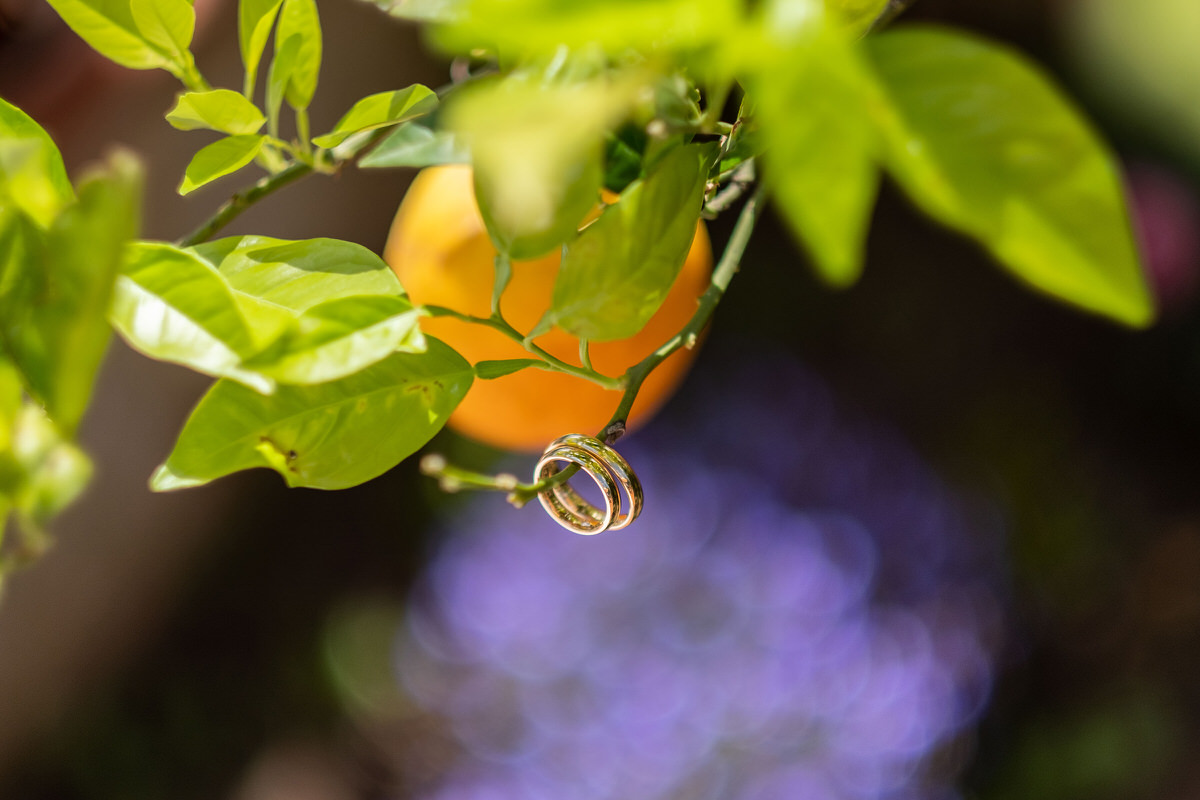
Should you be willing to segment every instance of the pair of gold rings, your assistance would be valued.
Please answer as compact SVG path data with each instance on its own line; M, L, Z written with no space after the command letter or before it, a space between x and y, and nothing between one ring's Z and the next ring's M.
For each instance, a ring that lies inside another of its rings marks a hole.
M570 433L548 444L535 469L533 481L538 482L548 479L568 465L575 465L588 475L601 490L605 503L603 510L589 503L566 481L538 494L538 498L546 512L562 526L579 534L588 535L625 528L640 514L643 503L643 494L640 482L628 463L610 446L594 437Z

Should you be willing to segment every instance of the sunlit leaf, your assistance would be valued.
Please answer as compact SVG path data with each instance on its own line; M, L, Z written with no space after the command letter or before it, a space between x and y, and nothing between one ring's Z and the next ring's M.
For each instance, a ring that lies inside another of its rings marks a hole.
M277 30L275 51L268 74L265 103L272 136L277 133L279 114L286 92L298 62L303 44L303 38L299 35L293 35L282 41Z
M330 133L313 138L313 143L321 147L334 147L353 134L407 121L427 114L437 106L437 98L433 91L418 83L404 89L375 94L359 100L339 121Z
M135 69L166 68L171 62L168 54L145 38L135 22L130 0L47 0L69 27L94 49L109 59L125 67Z
M314 384L343 378L382 360L394 352L422 352L426 347L418 322L421 313L404 296L353 296L330 300L307 309L299 318L293 333L285 337L274 347L249 362L249 366L283 383L294 384Z
M125 153L112 155L105 171L85 179L80 186L78 202L65 208L47 232L18 224L3 225L0 243L0 339L23 376L27 390L44 405L66 437L72 435L87 406L93 381L110 337L106 316L123 246L136 232L140 201L141 172L135 161Z
M716 154L716 145L684 145L668 153L645 180L631 186L574 240L568 243L554 289L551 310L537 328L544 331L553 323L578 337L597 342L630 337L642 328L662 303L684 262L695 233L709 171Z
M470 159L469 151L459 142L452 132L440 130L434 130L417 122L410 122L401 125L357 163L364 168L407 167L422 167L435 165L468 163Z
M403 19L427 22L446 22L457 18L467 0L374 0L375 4L392 16Z
M59 150L41 126L21 110L0 98L0 200L9 200L42 227L47 229L60 211L75 198Z
M229 377L263 393L274 390L274 381L256 371L241 367L243 362L258 353L284 332L293 319L290 313L264 302L250 314L246 297L240 303L234 291L213 265L188 251L164 244L138 243L127 248L121 274L116 283L110 316L113 325L132 347L151 357L180 364L216 377Z
M490 380L501 378L527 368L545 368L545 362L537 359L505 359L501 360L488 360L480 361L475 364L476 375L479 379Z
M264 135L250 134L248 135L230 136L214 142L198 151L186 168L184 178L178 190L179 194L185 195L214 180L237 171L251 162L261 149L266 139Z
M150 482L159 491L195 486L242 469L269 467L280 473L289 485L335 490L360 484L383 473L420 448L445 424L446 419L469 389L474 374L468 362L440 341L428 339L428 351L417 354L399 353L347 378L311 386L281 386L272 396L263 396L234 382L219 381L200 402L188 420L171 455Z
M520 260L542 256L568 240L597 201L603 180L603 146L607 131L628 114L639 84L633 78L547 85L535 79L512 78L485 82L459 94L445 112L446 124L472 152L476 199L496 249Z
M256 133L265 122L265 116L254 104L238 93L227 89L217 89L204 92L186 92L179 97L176 104L166 115L167 121L174 127L181 130L210 129L233 135L246 135Z
M1011 50L972 36L941 29L913 27L865 39L892 110L887 132L887 167L910 196L933 217L981 241L1005 267L1030 284L1060 298L1131 325L1145 325L1152 317L1152 304L1138 261L1115 161L1098 136L1060 91L1034 66Z
M177 75L191 66L194 60L189 50L195 27L195 13L190 0L129 0L131 12L136 28L145 40L165 54Z
M42 409L33 404L27 404L18 411L13 427L12 444L12 457L20 471L20 481L12 497L14 507L26 522L38 526L44 525L78 497L89 482L92 472L91 462L85 454L64 436Z
M239 46L245 71L244 92L248 98L253 96L260 61L281 4L282 0L239 0L238 13Z
M218 268L221 274L236 291L300 314L319 304L342 298L364 295L404 296L404 291L392 270L374 252L351 242L321 238L297 241L289 241L257 236L227 237L199 245L191 250Z
M292 37L299 37L298 49L285 91L285 96L289 105L298 110L306 108L311 101L317 85L322 53L322 37L317 7L314 0L283 0L276 35L276 47L281 41L286 45Z

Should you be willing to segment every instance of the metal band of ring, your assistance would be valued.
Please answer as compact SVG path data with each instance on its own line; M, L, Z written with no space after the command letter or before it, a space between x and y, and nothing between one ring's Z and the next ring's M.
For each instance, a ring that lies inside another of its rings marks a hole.
M543 492L538 495L539 501L548 514L564 527L577 533L591 535L603 532L611 526L614 516L621 514L621 497L611 473L600 460L583 450L560 448L542 456L535 469L535 481L545 480L560 470L556 463L575 464L585 471L596 483L605 496L605 510L601 511L586 501L576 492L564 497L554 492Z
M619 530L628 526L641 513L644 497L642 487L639 480L628 463L615 449L596 438L579 434L567 434L552 442L546 449L546 453L558 452L567 447L578 448L600 460L613 478L623 489L628 502L623 513L619 510L608 530ZM583 500L568 482L554 488L554 492L563 503L577 503Z

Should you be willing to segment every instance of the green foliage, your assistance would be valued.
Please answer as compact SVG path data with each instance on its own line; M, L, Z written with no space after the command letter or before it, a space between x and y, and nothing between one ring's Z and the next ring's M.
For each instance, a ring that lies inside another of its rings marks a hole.
M258 154L267 140L264 135L252 134L245 134L226 137L210 144L198 151L186 167L184 177L178 189L179 194L185 195L212 181L236 171L249 164Z
M321 147L335 147L354 134L401 123L430 113L437 105L437 96L427 87L417 84L404 89L375 94L358 101L339 121L330 133L313 138L313 143Z
M239 46L245 73L243 93L248 99L253 96L262 55L279 10L282 0L239 0L238 13Z
M268 466L282 475L289 485L333 490L353 486L382 474L425 444L439 429L472 384L472 366L438 340L428 339L428 350L418 354L397 353L368 368L340 380L304 387L283 386L267 397L237 383L221 380L206 394L188 420L171 455L151 480L156 491L199 485L237 470Z
M887 168L922 208L944 223L980 240L1005 267L1036 288L1131 325L1147 325L1152 315L1151 301L1142 275L1114 161L1095 132L1038 70L1008 49L956 32L923 27L886 33L870 41L869 52L888 97L890 113L884 126Z
M662 303L685 260L696 229L708 174L716 155L716 145L686 145L669 151L645 180L630 187L572 242L568 242L554 290L551 310L537 328L544 331L552 323L583 339L599 341L627 338L641 329Z
M43 229L48 228L65 206L74 201L75 196L58 149L43 129L20 109L0 99L0 199L5 205L12 204Z
M266 121L264 114L249 100L236 92L226 89L217 89L204 92L188 92L181 95L176 104L166 115L166 119L174 127L181 130L210 129L232 135L247 135L257 133Z
M359 166L366 168L401 167L422 167L445 164L470 163L470 154L451 132L432 129L418 122L409 122L399 126L359 162Z
M314 0L283 0L276 32L275 44L278 52L281 43L287 44L291 39L297 41L295 58L289 71L284 95L288 103L293 109L300 110L308 108L316 89L322 54L322 39L317 7Z

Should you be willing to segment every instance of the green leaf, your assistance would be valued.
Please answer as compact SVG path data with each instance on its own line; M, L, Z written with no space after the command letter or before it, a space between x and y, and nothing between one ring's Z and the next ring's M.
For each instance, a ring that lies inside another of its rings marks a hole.
M93 48L107 58L123 66L133 69L164 68L171 64L169 55L145 38L135 21L130 0L47 0L71 29Z
M282 0L239 0L238 13L239 46L245 71L244 93L247 98L253 98L259 64Z
M422 352L426 346L418 322L421 313L405 297L381 295L337 298L311 307L301 315L293 332L248 365L285 384L316 384L343 378L382 360L395 352Z
M30 225L0 225L0 342L22 373L28 392L41 401L65 436L72 436L90 399L93 380L107 346L109 331L106 315L124 243L136 233L140 199L141 171L133 157L120 152L111 157L105 172L86 178L80 186L78 202L66 208L45 234Z
M717 153L715 144L681 146L666 154L645 180L634 184L573 241L568 243L554 288L551 310L537 328L542 332L554 323L576 336L596 342L630 337L640 330L660 306L684 262L694 236L704 196L708 171Z
M265 122L265 116L252 102L236 92L224 88L203 92L186 92L179 97L177 103L166 115L167 121L174 127L181 130L210 129L233 135L255 134Z
M60 152L48 134L30 117L18 108L0 98L0 200L8 200L27 214L42 228L48 228L61 210L76 198L68 178Z
M191 250L219 269L221 274L236 291L300 314L324 302L359 295L379 295L404 296L404 291L395 275L380 257L366 248L350 242L321 238L297 241L289 241L257 236L227 237L199 245Z
M491 380L501 378L527 368L545 368L545 362L537 359L504 359L502 360L488 360L480 361L475 364L475 376L484 380Z
M573 236L582 221L598 201L603 178L603 146L608 129L628 115L640 83L630 79L597 80L581 84L558 85L527 77L485 81L459 92L445 112L446 124L472 152L476 198L484 221L496 249L515 259L530 259L546 254Z
M862 33L868 30L889 5L890 0L825 0L825 8L833 13L841 23L855 33Z
M185 195L214 180L237 171L251 162L259 152L266 140L264 135L251 134L226 137L210 144L198 151L186 168L184 178L178 189L179 194Z
M862 270L865 240L878 184L876 132L869 115L871 80L853 49L833 30L818 30L798 41L790 50L792 57L770 65L765 73L750 84L761 124L766 176L783 217L799 241L805 245L819 274L833 286L845 286L856 280Z
M161 491L199 485L239 470L265 466L278 471L289 485L326 489L344 489L377 477L420 448L439 430L471 385L473 372L468 362L444 344L430 337L427 352L417 354L397 353L363 371L339 380L305 387L282 386L271 396L262 396L234 382L220 381L204 396L187 422L171 455L151 479L151 488Z
M427 22L446 22L457 18L468 0L374 0L377 6L392 16L403 19Z
M438 101L435 93L423 85L416 84L403 89L371 95L356 102L338 122L330 133L313 138L313 143L320 147L330 148L336 146L353 134L407 121L427 114L437 106Z
M434 130L417 122L410 122L401 125L387 136L379 145L358 162L358 166L364 168L408 167L423 167L436 165L468 163L470 159L469 151L459 143L454 134L448 131Z
M322 37L317 8L314 0L284 0L276 33L276 47L281 42L287 44L292 37L299 37L298 49L285 92L286 101L296 110L307 108L314 94L317 85L322 53Z
M978 38L946 30L915 27L865 39L893 112L887 126L887 167L908 194L932 217L981 241L1003 265L1027 283L1057 297L1131 325L1142 326L1152 320L1152 303L1139 265L1115 161L1088 123L1039 70L1013 51Z
M268 76L265 101L271 135L278 135L279 112L293 73L295 72L303 43L302 36L293 35L283 41L277 29L275 51Z
M133 348L152 358L185 365L204 374L234 379L264 394L274 390L274 380L241 365L283 334L293 319L290 313L261 301L251 310L252 298L239 297L215 267L193 253L164 244L135 243L126 250L122 272L116 283L110 314L111 323Z
M195 24L195 13L190 0L128 0L136 28L143 38L166 56L170 70L177 75L182 75L193 67L194 61L189 49L193 37Z

